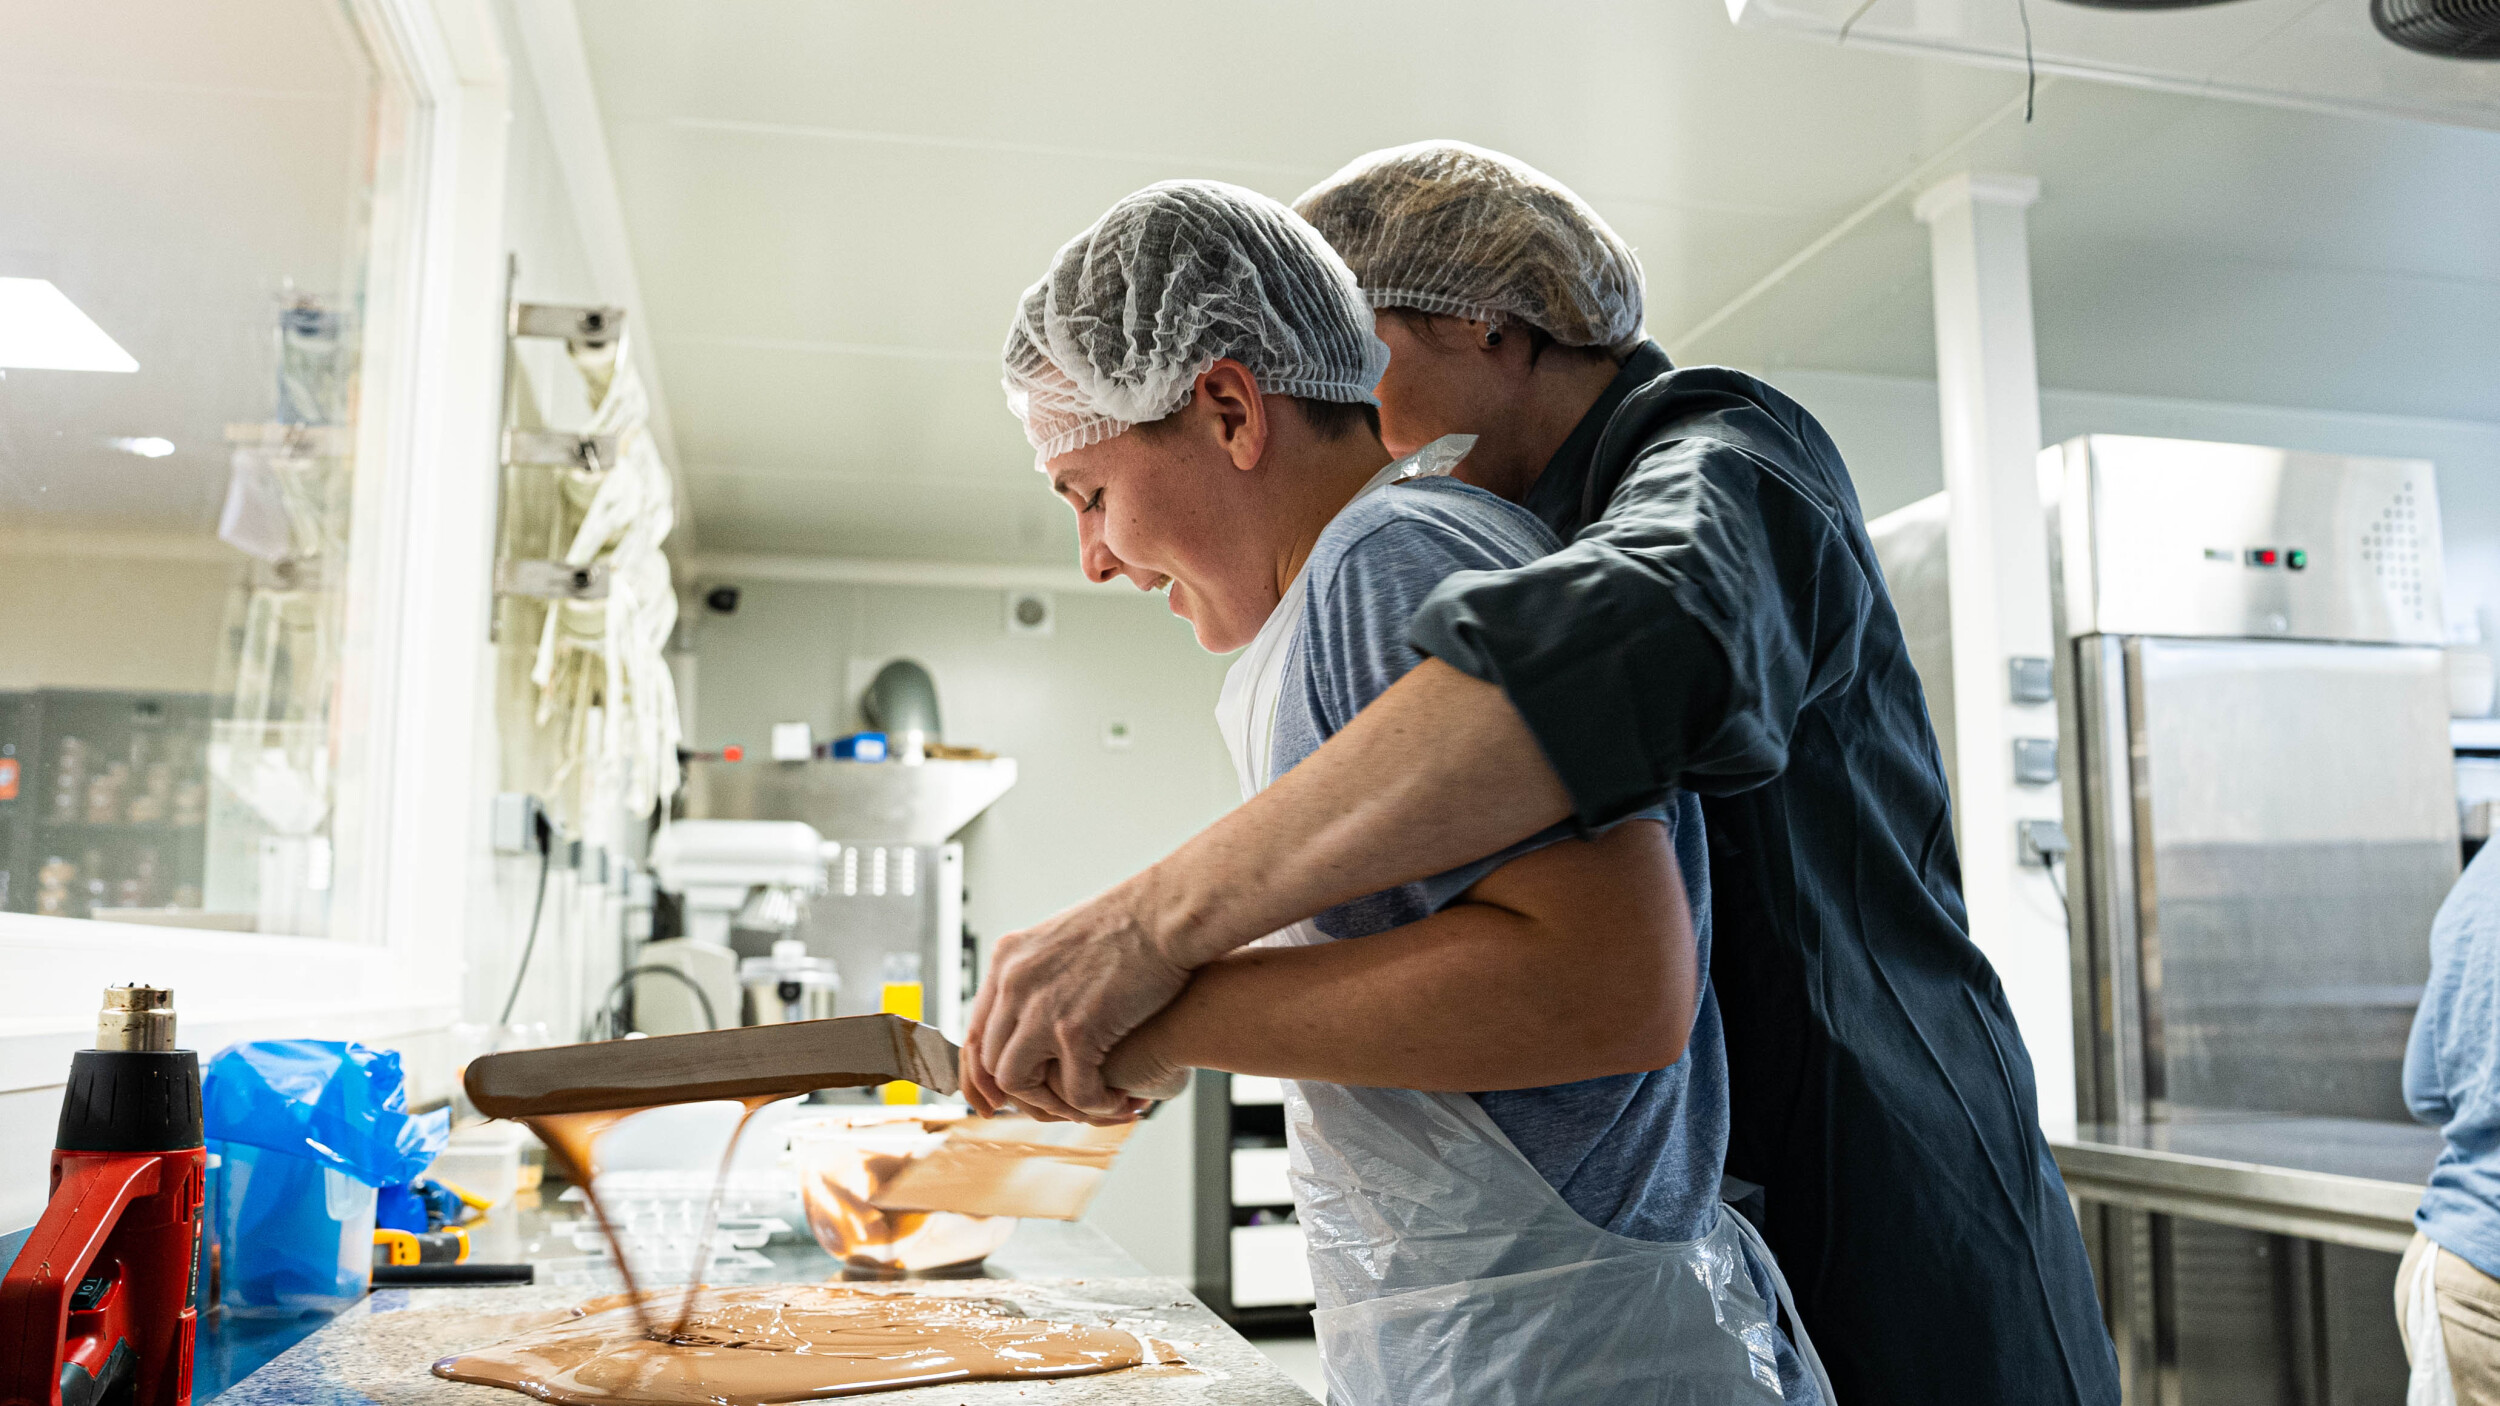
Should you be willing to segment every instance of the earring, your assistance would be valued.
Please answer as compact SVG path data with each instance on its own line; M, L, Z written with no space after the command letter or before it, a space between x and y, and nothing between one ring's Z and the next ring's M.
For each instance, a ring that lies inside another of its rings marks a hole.
M1503 335L1497 325L1489 325L1483 337L1483 345L1489 349L1497 346L1501 343Z

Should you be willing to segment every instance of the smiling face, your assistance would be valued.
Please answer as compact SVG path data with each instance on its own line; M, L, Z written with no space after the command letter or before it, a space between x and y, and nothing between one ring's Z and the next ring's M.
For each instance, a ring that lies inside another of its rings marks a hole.
M1046 461L1053 488L1078 514L1081 565L1089 578L1101 583L1123 575L1142 590L1164 589L1171 611L1190 622L1202 647L1217 654L1240 648L1254 638L1279 601L1275 552L1259 530L1261 506L1249 500L1253 474L1241 470L1216 442L1184 425L1140 427Z

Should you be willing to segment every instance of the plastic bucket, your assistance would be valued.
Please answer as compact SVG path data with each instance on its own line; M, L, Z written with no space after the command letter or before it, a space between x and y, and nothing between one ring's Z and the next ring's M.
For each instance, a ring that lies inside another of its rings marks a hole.
M376 1199L375 1188L312 1160L240 1143L211 1142L210 1149L220 1156L214 1222L220 1262L220 1305L237 1316L283 1316L343 1310L365 1295L370 1286Z

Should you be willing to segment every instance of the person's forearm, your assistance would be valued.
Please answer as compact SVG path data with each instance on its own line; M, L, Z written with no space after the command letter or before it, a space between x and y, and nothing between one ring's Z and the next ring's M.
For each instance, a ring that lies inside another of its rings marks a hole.
M1499 688L1428 659L1365 707L1345 729L1262 792L1125 885L1122 899L1172 960L1193 968L1336 903L1458 867L1534 834L1568 816L1571 801L1528 730Z
M1687 926L1662 940L1626 942L1649 926L1592 925L1576 935L1551 935L1514 912L1469 902L1393 932L1312 946L1242 950L1199 969L1181 997L1123 1042L1107 1062L1106 1075L1117 1086L1124 1068L1182 1066L1363 1086L1470 1092L1543 1086L1664 1067L1681 1058L1692 1024L1699 979Z

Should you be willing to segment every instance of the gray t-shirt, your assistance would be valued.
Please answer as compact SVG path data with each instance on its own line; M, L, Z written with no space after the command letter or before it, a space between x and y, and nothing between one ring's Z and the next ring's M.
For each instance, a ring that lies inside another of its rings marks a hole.
M1298 636L1288 655L1275 725L1272 772L1279 777L1310 754L1423 657L1407 646L1409 620L1426 597L1453 573L1506 569L1545 557L1560 545L1550 530L1526 510L1452 479L1425 479L1382 487L1349 506L1321 535L1306 566L1309 586ZM1728 1129L1727 1075L1718 1004L1705 979L1685 1055L1670 1068L1533 1089L1478 1093L1479 1104L1569 1205L1591 1223L1625 1236L1657 1242L1697 1239L1715 1226ZM1560 824L1504 851L1438 876L1357 899L1318 915L1317 926L1332 939L1356 938L1418 921L1452 902L1477 880L1522 854L1572 837ZM1693 907L1700 971L1709 966L1708 867L1698 799L1679 791L1657 809L1634 816L1667 824ZM1588 982L1589 972L1556 971L1557 982Z

